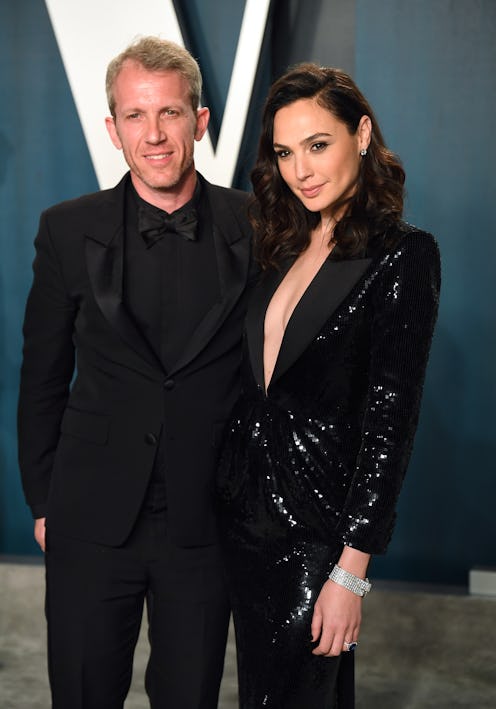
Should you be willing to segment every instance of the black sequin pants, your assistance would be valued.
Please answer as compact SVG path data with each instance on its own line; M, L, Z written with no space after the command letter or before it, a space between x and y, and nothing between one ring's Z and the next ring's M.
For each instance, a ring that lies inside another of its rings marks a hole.
M249 543L238 534L231 537L228 533L225 537L225 551L237 641L240 709L353 709L354 703L353 654L346 653L336 659L312 655L311 624L314 604L331 567L341 550L304 542L291 545L283 542L264 544Z

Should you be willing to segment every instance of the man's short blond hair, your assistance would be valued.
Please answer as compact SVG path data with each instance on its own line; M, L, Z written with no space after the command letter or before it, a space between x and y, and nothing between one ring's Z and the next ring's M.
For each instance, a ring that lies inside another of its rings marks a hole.
M130 45L120 54L112 60L108 66L106 76L106 88L107 100L111 114L115 119L115 99L113 90L116 79L126 61L136 62L148 71L175 71L182 75L188 83L190 91L189 95L192 107L196 113L201 99L202 79L198 64L188 51L179 45L171 41L152 36L148 36L137 40Z

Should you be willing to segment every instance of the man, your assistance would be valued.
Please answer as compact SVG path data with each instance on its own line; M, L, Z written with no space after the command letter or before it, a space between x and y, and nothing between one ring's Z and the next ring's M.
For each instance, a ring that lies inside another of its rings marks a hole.
M54 709L121 709L130 685L133 656L146 597L151 649L145 684L152 707L180 709L216 708L223 663L229 613L215 528L213 480L221 433L237 393L242 325L250 273L250 230L245 216L246 194L211 185L194 171L193 142L203 137L209 120L208 108L198 108L202 82L197 63L182 47L149 36L130 46L108 66L107 89L111 117L105 119L112 143L123 152L130 171L115 188L54 206L43 213L35 243L34 280L27 304L24 328L25 343L19 406L20 465L26 498L35 519L35 537L46 554L49 673Z

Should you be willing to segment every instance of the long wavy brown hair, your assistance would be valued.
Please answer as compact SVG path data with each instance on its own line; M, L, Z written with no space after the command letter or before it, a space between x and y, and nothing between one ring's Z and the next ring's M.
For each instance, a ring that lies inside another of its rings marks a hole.
M286 184L280 174L273 144L273 128L275 115L279 109L301 99L313 98L346 125L351 135L355 134L362 116L369 116L372 126L371 140L366 155L361 160L356 186L352 195L342 199L334 208L344 208L343 215L336 224L333 235L334 246L333 258L353 257L363 253L372 237L385 232L401 220L403 209L405 173L397 156L387 148L372 109L350 76L338 69L322 67L311 63L303 63L292 68L272 85L265 104L257 160L251 176L255 198L251 211L251 219L255 233L256 254L262 268L279 267L284 258L296 256L306 249L310 242L310 232L320 223L320 213L308 211Z

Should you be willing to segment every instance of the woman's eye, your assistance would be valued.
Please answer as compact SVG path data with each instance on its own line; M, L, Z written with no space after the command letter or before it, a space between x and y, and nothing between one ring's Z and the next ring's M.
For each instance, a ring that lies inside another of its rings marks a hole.
M321 151L325 149L327 147L327 143L323 142L319 142L318 143L314 143L311 147L312 151Z
M289 151L287 150L276 150L276 155L278 158L279 159L283 159L289 155Z

